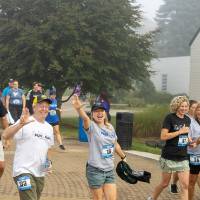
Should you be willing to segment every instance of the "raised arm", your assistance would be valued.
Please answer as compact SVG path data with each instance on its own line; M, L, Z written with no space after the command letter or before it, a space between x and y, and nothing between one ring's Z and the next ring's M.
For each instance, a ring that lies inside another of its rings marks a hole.
M83 125L85 130L86 128L86 131L89 127L90 123L90 119L86 113L83 108L83 105L79 99L80 98L76 95L73 95L72 102L72 104L75 109L79 115L83 120Z

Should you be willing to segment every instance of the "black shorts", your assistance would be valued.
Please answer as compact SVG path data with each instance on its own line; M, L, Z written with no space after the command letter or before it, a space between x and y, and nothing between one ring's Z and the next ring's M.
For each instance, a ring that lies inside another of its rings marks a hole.
M59 120L58 122L52 123L49 124L53 126L59 125Z
M200 165L193 165L189 164L190 170L190 174L194 174L198 175L200 171Z

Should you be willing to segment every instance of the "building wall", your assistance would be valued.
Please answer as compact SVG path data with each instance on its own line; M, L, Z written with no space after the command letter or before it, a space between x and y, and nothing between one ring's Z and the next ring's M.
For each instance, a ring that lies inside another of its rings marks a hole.
M155 86L157 91L164 91L168 92L172 94L179 94L184 93L188 95L189 94L190 64L190 56L187 56L183 57L176 57L160 58L152 61L151 68L152 66L152 71L156 71L151 75L151 79ZM166 82L166 87L165 85Z
M191 63L190 80L190 90L189 94L191 100L192 99L200 100L200 33L199 33L193 42L191 46Z

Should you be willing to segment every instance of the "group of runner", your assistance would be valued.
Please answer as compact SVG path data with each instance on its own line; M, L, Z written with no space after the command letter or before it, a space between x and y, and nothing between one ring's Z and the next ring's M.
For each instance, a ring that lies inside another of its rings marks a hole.
M13 165L13 177L19 192L20 200L39 200L44 186L44 177L46 173L51 171L52 162L51 161L51 156L49 151L54 142L53 132L55 131L47 121L51 114L55 116L55 91L52 91L49 98L42 94L37 94L35 98L33 98L32 109L33 112L31 116L28 108L23 108L21 116L15 123L4 130L2 136L3 140L9 140L13 138L16 143L16 148ZM126 161L126 156L117 142L117 138L116 133L112 125L108 122L106 108L101 101L99 102L95 101L95 102L91 109L91 120L83 109L83 105L76 94L72 98L72 104L74 108L82 118L84 127L88 137L89 149L89 157L86 168L87 180L93 196L93 199L103 199L103 195L108 200L115 200L117 197L115 181L113 156L114 158L114 151L119 155L122 160ZM28 95L30 101L30 99L32 91ZM34 82L33 88L36 87ZM58 124L51 124L54 126Z
M11 126L7 127L8 125L4 122L4 130L2 137L5 141L13 138L16 142L16 148L13 165L13 176L19 192L20 200L39 200L44 186L44 177L46 173L51 171L52 162L50 158L49 150L54 143L54 133L58 124L54 121L48 120L50 124L46 121L49 117L56 115L56 105L57 103L55 99L56 91L51 91L49 98L36 90L37 86L33 83L33 91L29 91L28 100L32 99L32 113L31 115L28 108L23 108L20 118ZM162 150L160 161L160 165L162 170L162 178L160 183L154 190L148 200L156 200L164 189L169 185L172 174L177 175L181 191L180 192L181 200L192 200L194 195L194 187L199 175L200 169L200 103L195 102L195 106L189 103L188 97L183 96L178 96L171 100L170 108L171 112L165 117L161 131L161 140L167 141ZM72 98L72 105L79 115L83 120L83 126L87 134L89 147L89 156L86 167L86 177L94 200L101 200L104 198L107 200L117 200L117 195L114 171L114 151L122 160L126 161L126 156L117 141L116 133L113 127L108 121L108 119L105 106L100 102L95 101L91 109L91 117L89 118L83 108L84 104L83 105L79 98L75 93ZM6 109L1 107L0 117L5 120ZM31 145L32 151L29 150ZM191 109L189 113L189 105ZM0 158L2 159L2 153Z
M166 143L162 150L160 161L160 165L162 172L162 178L160 183L155 188L151 196L146 199L151 200L157 200L164 188L168 187L171 179L173 173L173 179L172 184L170 189L172 193L178 193L177 186L177 182L179 179L180 191L180 195L182 200L192 200L194 196L194 191L195 185L199 178L200 166L200 103L196 101L192 100L189 101L187 97L183 96L178 96L171 100L170 109L171 113L166 116L164 120L161 132L161 140L166 141Z

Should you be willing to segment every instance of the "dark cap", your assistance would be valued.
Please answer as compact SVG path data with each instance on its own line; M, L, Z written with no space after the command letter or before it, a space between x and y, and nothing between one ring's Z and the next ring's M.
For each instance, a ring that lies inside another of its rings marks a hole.
M51 99L50 99L45 95L40 95L35 97L33 102L34 104L44 102L48 102L46 103L50 104L52 103Z
M56 95L56 91L54 90L50 90L49 95Z
M94 111L100 109L106 110L104 106L103 106L101 102L95 102L92 106L91 111Z
M9 79L9 83L13 83L14 81L14 79Z

